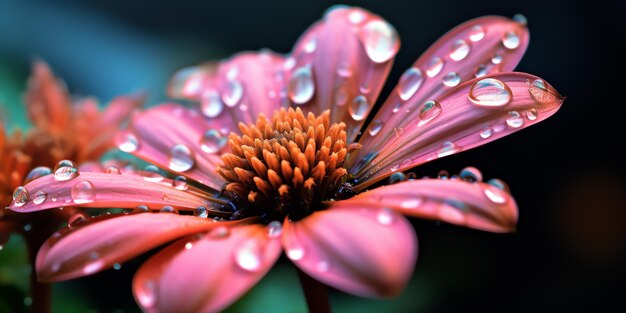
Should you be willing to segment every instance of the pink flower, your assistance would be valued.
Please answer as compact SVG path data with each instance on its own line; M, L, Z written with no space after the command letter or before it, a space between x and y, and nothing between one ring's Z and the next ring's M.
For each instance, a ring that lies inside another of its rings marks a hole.
M118 136L118 147L166 170L158 173L153 166L141 174L82 173L72 180L58 181L50 174L24 186L32 193L41 191L85 207L112 207L135 208L138 213L100 218L65 230L48 240L38 255L37 266L42 281L57 281L96 273L170 241L177 240L150 258L137 272L132 286L136 299L145 311L205 312L222 310L258 282L284 252L303 273L324 284L363 297L385 297L400 294L411 275L418 253L414 231L402 214L441 221L493 232L513 232L517 219L517 205L500 180L484 183L479 171L469 167L459 178L407 180L379 188L372 187L391 175L444 156L470 149L534 124L554 114L564 99L545 81L530 74L510 72L520 60L529 42L525 25L506 18L491 16L465 22L440 39L402 75L396 88L376 113L371 113L400 45L395 29L379 17L361 9L340 7L331 11L302 36L290 55L284 56L267 51L242 53L225 61L184 69L175 75L169 90L172 96L200 101L198 111L173 104L160 105L134 116L128 128ZM59 205L48 201L38 204L28 201L21 206L11 205L12 210L27 212L48 209Z

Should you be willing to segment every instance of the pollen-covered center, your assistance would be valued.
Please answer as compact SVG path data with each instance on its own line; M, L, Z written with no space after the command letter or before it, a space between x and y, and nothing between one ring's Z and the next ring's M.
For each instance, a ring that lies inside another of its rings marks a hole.
M259 215L265 220L281 219L288 215L291 219L299 219L320 208L321 201L333 197L347 171L342 167L347 153L345 123L330 124L330 111L325 111L319 117L309 112L306 116L300 108L276 111L270 121L261 114L254 125L239 124L242 135L230 134L229 143L232 153L227 153L222 156L225 165L218 167L219 174L227 180L225 190L238 195L245 204L246 212L242 212L244 216Z

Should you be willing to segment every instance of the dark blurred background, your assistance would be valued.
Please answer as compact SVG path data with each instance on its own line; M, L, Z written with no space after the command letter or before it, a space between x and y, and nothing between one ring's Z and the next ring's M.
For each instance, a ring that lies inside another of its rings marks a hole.
M349 2L379 14L395 26L403 42L382 97L389 93L399 77L430 44L453 27L469 19L490 14L509 16L520 13L527 17L531 36L529 47L517 70L541 76L568 98L559 112L548 120L483 147L451 156L415 169L417 174L434 176L441 168L454 173L469 165L480 168L486 178L497 177L508 182L521 210L516 234L492 234L429 221L413 220L420 243L420 257L412 280L402 297L390 300L368 300L333 291L333 303L337 312L457 312L464 309L481 312L624 311L623 292L626 257L626 168L623 155L626 98L622 97L624 77L626 5L622 1L596 0L585 3L569 1L370 1ZM178 68L228 56L242 50L257 50L264 47L286 54L302 32L336 2L328 1L234 1L222 2L177 0L168 2L103 0L86 2L77 0L37 1L4 1L0 2L0 111L10 127L26 125L20 99L33 56L43 58L66 83L72 93L98 96L104 103L121 93L143 90L149 92L151 105L165 100L164 88L169 76ZM55 312L138 312L129 287L133 274L145 257L125 264L119 271L110 270L93 276L55 285ZM229 312L306 312L305 300L297 287L297 275L283 258L278 266ZM9 284L20 272L0 261L0 284ZM23 286L0 294L0 301L21 303ZM19 247L12 254L20 257ZM6 258L6 248L0 255Z

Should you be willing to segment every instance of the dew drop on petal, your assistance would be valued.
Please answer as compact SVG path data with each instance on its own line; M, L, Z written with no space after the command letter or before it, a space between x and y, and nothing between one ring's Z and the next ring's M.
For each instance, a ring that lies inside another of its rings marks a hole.
M379 224L386 226L393 224L395 220L395 216L393 211L389 208L383 208L381 209L380 209L376 216L376 219Z
M461 39L456 41L453 45L451 49L450 56L451 59L455 61L459 61L465 58L469 53L471 49L469 44L463 40Z
M490 138L493 133L493 131L490 126L486 126L481 130L480 135L480 137L484 139Z
M304 257L305 253L303 248L299 246L292 246L294 247L289 247L286 251L286 256L287 254L288 258L294 261L296 261L300 260Z
M528 22L526 17L522 14L516 14L513 16L513 20L520 24L526 26Z
M221 150L226 144L228 140L226 136L222 136L219 131L212 129L206 131L203 135L201 139L200 145L202 150L207 153L215 153Z
M433 57L426 68L426 72L427 76L432 78L433 77L440 73L443 68L445 63L441 58L437 57Z
M537 119L538 115L537 109L531 108L530 109L526 111L526 116L529 120L533 121Z
M469 39L474 42L477 42L481 40L485 37L485 32L482 26L478 25L474 25L470 30L469 35Z
M502 62L503 58L501 54L496 52L492 58L491 57L491 62L494 64L498 65L499 64Z
M345 86L342 85L342 86L338 88L335 94L335 104L338 106L342 106L346 104L348 100L348 94L346 90Z
M278 238L282 233L282 224L278 221L271 221L267 226L267 236L270 238Z
M360 9L356 8L355 8L353 9L352 9L348 16L348 19L352 24L357 25L364 21L366 17L365 13Z
M524 120L520 113L516 111L509 111L506 120L507 125L514 128L518 128L522 126L524 124Z
M209 90L202 95L201 106L200 104L201 111L206 117L213 118L218 116L222 113L224 109L224 105L220 97L219 93L213 90Z
M83 267L83 273L87 275L97 272L103 268L105 264L104 260L96 260L96 261L89 263Z
M90 181L86 180L82 180L73 185L71 189L71 196L74 203L79 204L90 203L94 201L96 196L95 186Z
M411 209L419 207L423 202L423 198L415 196L415 197L409 199L405 199L400 202L400 207L407 209Z
M24 187L22 186L18 186L14 191L12 196L14 203L14 205L19 207L22 206L27 203L30 197L28 190Z
M538 102L543 103L553 101L557 101L560 97L550 92L547 87L545 82L541 79L536 79L530 84L529 91L532 97Z
M398 162L393 162L390 167L390 171L393 172L397 171L400 167L400 163Z
M66 181L75 178L78 174L78 169L75 163L69 160L63 160L58 162L54 169L54 178L59 181Z
M467 98L473 103L480 106L489 107L500 107L508 104L512 99L512 92L508 86L502 81L492 78L485 78L474 83L471 87Z
M163 180L164 178L159 169L159 168L154 165L147 165L141 173L144 179L144 180L152 182L159 182Z
M137 293L137 299L142 306L146 308L152 308L156 303L156 283L152 280L146 280L143 284L139 289Z
M181 144L177 144L170 149L169 164L169 168L174 171L179 172L184 172L192 168L195 162L193 154L191 150L187 145Z
M455 72L448 72L442 79L442 80L445 86L452 87L457 86L460 82L461 81L461 77Z
M117 175L121 175L121 173L120 169L114 166L110 166L105 169L105 173L110 174Z
M31 230L32 230L32 226L31 224L27 224L23 226L23 230L27 232Z
M223 103L230 107L236 106L242 100L243 96L244 89L242 84L238 81L233 79L228 80L224 89L221 95Z
M473 182L478 182L482 181L483 177L481 171L478 169L474 167L464 167L459 174L460 178L466 180Z
M341 77L347 78L352 76L352 72L350 63L346 62L341 62L337 67L337 74Z
M40 190L41 191L37 191L33 196L32 200L34 204L39 204L43 203L46 199L47 198L47 194L44 192Z
M425 102L418 108L419 112L419 118L418 127L430 121L439 115L442 111L442 107L436 100L430 100Z
M178 176L173 179L172 184L173 187L179 190L187 190L188 186L187 179L185 176Z
M382 20L372 20L362 27L359 33L359 38L362 43L369 58L376 63L382 63L387 61L394 57L399 49L399 38L394 28L388 23Z
M520 39L518 35L514 32L512 31L508 31L503 35L502 39L502 43L506 49L516 49L520 44Z
M209 237L215 239L222 239L227 237L231 234L230 233L229 229L225 226L220 226L214 229L209 232Z
M495 186L491 185L487 185L483 190L486 197L493 202L498 204L502 204L506 203L506 196L504 193L504 191Z
M304 46L304 51L309 54L314 52L316 48L317 44L317 40L315 38L311 38Z
M120 270L122 266L121 265L120 263L116 263L113 265L113 269L116 270Z
M178 210L171 206L164 206L158 211L164 213L169 213L178 214Z
M140 205L136 207L133 211L141 213L145 212L149 212L151 210L145 205Z
M417 68L412 67L405 71L401 77L398 84L398 91L399 95L402 100L407 100L412 97L422 84L423 80L423 76L421 70Z
M510 191L509 187L508 186L505 182L501 180L496 178L493 178L486 182L489 184L505 192L509 193Z
M351 116L354 120L359 121L363 120L367 115L368 112L370 108L370 105L367 99L364 95L359 95L361 96L356 97L350 105L349 107L349 111L351 115Z
M40 166L34 168L29 172L24 181L24 184L36 179L47 175L52 173L52 170L49 168L44 166Z
M295 104L300 105L305 103L309 101L313 97L315 90L315 86L310 66L305 66L297 69L294 73L290 80L288 88L288 96Z
M191 242L187 242L185 245L185 249L188 250L192 248L193 247L193 243Z
M377 119L373 121L372 121L369 127L369 134L372 136L374 136L378 134L382 128L383 127L383 123L381 120Z
M126 133L123 137L122 141L119 143L118 147L121 151L129 153L135 152L139 147L139 142L136 136L130 133Z
M254 239L250 239L241 244L237 249L234 254L235 261L238 266L247 271L254 272L260 269L262 261L261 250L258 242Z
M201 218L208 218L208 210L207 208L203 206L198 206L194 211L194 216Z
M442 147L438 150L437 155L438 157L442 157L450 155L456 153L460 151L460 149L457 145L452 142L448 141L447 141L442 144Z

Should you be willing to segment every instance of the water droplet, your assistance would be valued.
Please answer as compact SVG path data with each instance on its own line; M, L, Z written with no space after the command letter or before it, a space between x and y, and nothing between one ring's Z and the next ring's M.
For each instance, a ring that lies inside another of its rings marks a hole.
M294 261L296 261L300 260L304 257L305 253L303 248L299 246L292 246L294 247L289 247L286 251L286 256L287 254L288 258Z
M381 120L377 119L373 121L372 121L369 128L369 134L372 136L374 136L379 133L383 126L383 122Z
M460 178L473 182L479 182L483 180L482 174L480 170L474 167L467 167L463 169L462 169L460 173L459 174Z
M24 185L31 181L36 179L47 175L52 173L52 170L49 168L44 166L40 166L34 168L29 172L24 181Z
M27 203L29 199L29 194L28 190L24 187L22 186L18 186L14 191L12 197L14 201L14 205L18 207L20 207Z
M46 199L47 198L47 194L45 192L41 191L37 191L34 195L32 199L33 203L35 204L39 204L43 203Z
M116 175L121 175L121 173L120 169L114 166L110 166L105 169L105 173Z
M524 15L520 14L516 14L513 16L513 20L520 24L526 26L528 22L526 17Z
M353 8L349 14L348 17L348 19L352 24L357 25L364 21L364 20L366 17L365 13L360 9L356 8Z
M75 163L69 160L63 160L58 162L54 169L54 178L59 181L66 181L74 178L78 175L78 171L77 167Z
M450 58L455 61L459 61L465 58L469 53L471 49L469 44L464 40L460 39L455 42L452 46L450 54Z
M400 163L398 162L393 162L390 167L390 171L393 172L397 171L400 167Z
M288 57L285 61L283 66L286 71L289 71L293 69L296 63L296 61L294 57Z
M193 154L191 150L187 145L181 144L177 144L170 149L169 168L172 170L178 172L184 172L192 168L195 162Z
M491 60L492 63L497 65L501 63L503 59L503 56L499 53L495 53Z
M382 225L388 226L392 224L395 220L394 212L389 208L384 208L380 209L376 216L376 221Z
M116 263L113 265L113 269L118 270L120 270L122 266L121 265L120 263Z
M504 191L492 185L486 185L484 189L484 193L487 198L493 202L498 204L502 204L506 203L507 199L505 193L504 195Z
M27 224L23 226L23 230L27 232L31 230L32 230L32 226L31 224Z
M223 103L230 107L236 106L242 100L243 96L243 85L239 81L235 80L228 80L224 89L221 95Z
M481 40L485 37L485 32L482 26L478 25L474 25L470 30L469 35L469 39L474 42L477 42Z
M252 272L254 272L260 269L262 262L261 249L258 242L254 239L250 239L245 242L236 250L234 255L236 263L243 269Z
M406 180L406 176L404 173L400 172L395 172L390 176L389 177L389 184L393 184Z
M317 41L315 38L311 38L304 46L304 51L309 54L314 52L316 48Z
M288 88L288 93L289 97L295 104L300 105L305 103L309 101L313 97L315 90L315 86L310 66L305 66L297 69L294 73L290 80Z
M205 131L202 137L200 142L202 150L207 153L215 153L221 150L226 144L228 140L227 137L221 135L219 131L212 129Z
M537 119L538 115L537 109L531 108L530 109L526 111L526 116L529 120L533 121Z
M452 142L448 141L447 141L443 143L441 148L440 149L437 153L437 157L442 157L450 155L456 153L460 151L460 147L459 147Z
M214 239L222 239L228 237L230 233L229 229L225 226L220 226L214 229L209 232L209 237L213 238Z
M141 213L145 212L149 212L150 210L148 206L144 205L140 205L136 207L134 211Z
M419 108L419 117L420 121L418 123L418 127L428 122L436 117L440 114L442 110L441 106L438 102L433 100L430 100L423 103Z
M367 115L368 112L370 108L370 105L366 97L362 95L356 97L350 105L349 107L349 111L351 115L351 116L354 120L359 121L363 120Z
M105 264L104 260L97 260L97 261L89 263L83 267L83 273L87 275L92 274L99 271L103 268Z
M282 233L282 224L278 221L271 221L267 226L267 236L270 238L279 238Z
M24 298L23 302L25 306L29 306L32 305L33 299L31 297L28 296L24 297Z
M508 31L503 35L502 39L502 43L506 49L515 49L519 47L520 43L520 39L518 35L514 32L512 31Z
M187 190L188 187L187 178L183 176L176 176L172 182L172 186L177 189L180 190Z
M485 78L474 83L471 87L467 98L473 103L480 106L491 107L500 107L508 104L512 99L512 92L508 86L502 81L492 78Z
M79 204L90 203L94 201L96 196L96 192L94 186L91 182L86 180L82 180L73 185L71 189L71 196L74 203Z
M122 141L123 142L119 143L118 147L121 151L129 153L135 152L139 147L139 142L135 135L134 135L130 133L126 133L123 137Z
M401 77L398 84L398 91L399 95L402 100L407 100L412 97L422 84L423 80L423 76L421 70L417 68L412 67L405 71Z
M433 57L426 68L426 73L428 77L434 77L441 72L445 64L445 63L441 58L437 57Z
M457 86L460 82L461 81L461 77L455 72L448 72L442 79L442 80L445 86L452 87Z
M489 68L486 65L482 64L478 66L475 73L475 77L478 78L482 77L488 74L488 72Z
M159 182L163 180L164 178L159 169L159 168L154 165L147 165L142 172L142 177L143 175L144 180L152 182Z
M524 124L524 120L519 112L515 111L509 111L506 120L507 125L508 125L514 128L518 128L520 127Z
M480 137L484 139L490 138L493 132L493 131L490 126L486 126L481 130L480 135Z
M194 211L194 216L201 218L208 218L208 210L207 208L203 206L198 206Z
M554 101L558 101L560 97L554 94L549 91L546 84L543 80L539 79L535 79L531 84L529 88L530 93L535 100L541 103L549 102Z
M337 67L337 74L342 77L347 78L352 76L351 66L350 63L346 62L341 62Z
M402 200L400 203L400 207L408 209L411 209L419 207L422 204L423 200L421 197L414 196L414 198L406 199Z
M213 90L211 90L206 92L202 95L202 99L200 107L202 112L206 117L213 118L218 116L222 113L224 109L224 105L220 97L219 93Z
M365 25L359 32L359 38L365 48L366 53L371 60L377 63L382 63L387 61L394 57L399 49L399 40L395 29L388 23L382 20L372 20Z
M152 308L156 303L156 293L157 295L156 287L156 283L152 280L146 280L138 290L137 295L137 299L142 306L146 308Z
M185 249L188 250L192 248L193 247L193 243L191 242L187 242L185 245Z
M507 193L511 192L508 186L505 182L501 180L496 178L493 178L486 182L489 184Z
M178 212L178 210L171 206L163 206L160 210L160 212L165 213L170 213L177 214Z

